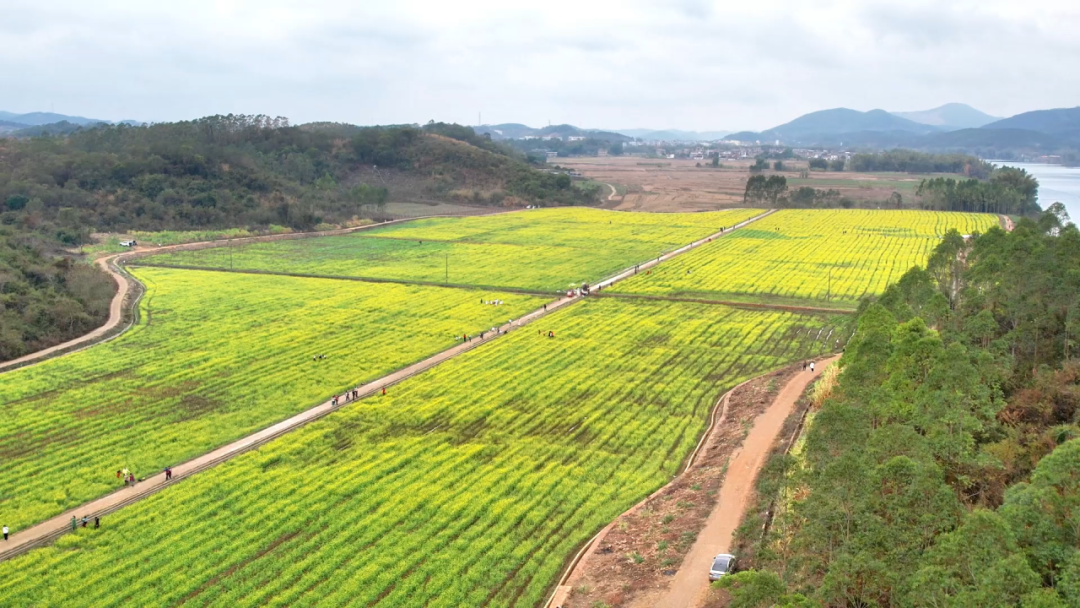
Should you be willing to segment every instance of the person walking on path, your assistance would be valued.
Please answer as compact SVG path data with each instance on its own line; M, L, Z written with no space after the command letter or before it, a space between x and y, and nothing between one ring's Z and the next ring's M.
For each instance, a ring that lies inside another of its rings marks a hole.
M95 515L94 524L94 529L99 529L100 527L100 517L96 516Z
M82 525L83 528L87 528L89 522L88 517L89 516L84 516L81 521Z
M165 470L165 477L166 481L168 481L172 479L172 471L171 467L166 467Z
M2 528L3 537L6 542L8 539L9 533L9 529L7 525L4 525Z
M72 532L76 531L77 527L77 521L75 516L72 516L71 520L70 521L70 525Z
M813 373L814 373L815 364L812 360L809 365L810 372Z

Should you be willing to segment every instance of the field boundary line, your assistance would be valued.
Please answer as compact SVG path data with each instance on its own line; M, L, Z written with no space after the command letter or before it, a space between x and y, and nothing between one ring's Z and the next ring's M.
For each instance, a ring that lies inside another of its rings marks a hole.
M464 284L420 280L338 275L328 275L287 272L258 269L236 269L192 266L180 264L150 263L136 261L128 266L139 268L162 268L194 271L217 272L271 276L282 276L296 278L349 281L371 283L410 285L482 291L493 291L545 297L555 297L564 291L550 291L532 290L519 288Z
M0 561L7 560L55 540L70 531L70 518L93 518L112 513L184 479L267 443L310 422L318 420L345 405L334 406L327 400L270 426L228 443L174 467L172 479L166 482L164 472L159 472L131 486L119 489L11 535L8 546L0 554ZM540 318L584 300L585 296L577 294L558 298L512 322L500 326L497 333L454 346L356 388L359 397L346 403L355 403L427 370ZM633 275L643 268L649 268L753 222L775 212L771 210L733 226L628 269L600 282L596 286L608 286ZM221 245L222 240L201 243L177 245L151 250L113 254L107 258L113 263L150 255L165 250L177 250L183 248L208 248ZM374 226L368 226L319 233L301 233L311 236L326 236L328 232L341 234ZM266 237L250 237L250 239L262 239Z
M776 310L799 313L824 314L854 314L858 311L854 309L833 308L793 305L774 304L695 298L628 293L607 293L598 295L602 297L683 302L725 306L735 308L741 308L763 310Z
M80 351L90 346L111 340L125 333L134 323L134 313L128 324L118 332L112 333L122 321L124 314L137 308L141 293L130 303L125 302L136 284L138 290L145 290L145 286L121 268L127 261L165 252L209 249L240 243L260 242L344 235L387 225L440 217L475 217L481 215L494 215L517 212L522 210L501 211L497 210L486 214L463 215L459 214L439 214L400 219L334 230L275 234L177 244L105 255L95 260L96 264L110 275L119 287L110 302L110 313L104 324L83 335L53 346L0 363L0 374L56 357Z

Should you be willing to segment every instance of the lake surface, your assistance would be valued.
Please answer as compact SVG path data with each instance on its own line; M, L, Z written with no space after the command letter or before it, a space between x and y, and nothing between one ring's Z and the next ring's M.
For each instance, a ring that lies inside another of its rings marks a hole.
M1080 227L1080 167L1073 168L1050 164L1028 163L1017 163L1005 161L989 161L998 165L1011 166L1024 169L1039 181L1039 191L1038 202L1044 210L1055 202L1060 202L1065 205L1072 222Z

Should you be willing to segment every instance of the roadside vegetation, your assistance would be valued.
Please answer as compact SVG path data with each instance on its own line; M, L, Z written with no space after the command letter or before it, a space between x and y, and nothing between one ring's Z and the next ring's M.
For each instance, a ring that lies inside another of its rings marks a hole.
M998 224L998 218L991 215L912 211L827 210L782 210L685 255L668 261L645 275L639 275L613 287L614 292L726 300L782 303L855 308L862 296L880 294L912 266L925 264L942 237L952 228L968 235L983 232Z
M297 413L360 383L371 380L453 346L464 333L473 335L540 307L546 300L524 296L465 290L282 277L239 276L213 272L138 269L133 272L148 288L141 302L139 323L120 338L90 349L3 374L0 384L0 407L6 424L0 426L0 453L5 464L0 474L0 521L18 530L118 488L115 471L126 468L142 478ZM480 302L497 299L505 303L497 307ZM314 354L327 357L313 362Z
M116 285L107 274L95 267L78 263L63 254L56 243L33 233L24 233L0 224L0 361L14 359L26 354L61 343L86 333L104 323L108 316L109 307Z
M994 227L969 243L954 233L943 239L925 269L912 269L878 299L864 303L834 391L813 418L800 460L776 465L788 472L771 488L792 498L756 551L753 569L726 579L738 606L1074 606L1080 603L1080 411L1078 366L1080 231L1049 211L1035 220L1021 219L1011 234Z
M462 218L434 218L387 226L349 235L263 243L162 254L143 259L144 263L206 268L240 269L500 287L556 292L603 279L629 267L760 214L759 210L741 209L709 213L661 214L624 213L578 208L534 209L518 213Z
M599 299L583 302L463 355L374 397L347 406L325 418L107 517L100 530L82 529L53 545L0 564L6 602L29 605L229 605L538 606L574 551L608 521L671 478L703 431L708 411L720 394L740 381L818 352L830 318L732 309L715 305ZM353 340L338 352L364 348L368 341ZM236 363L224 358L205 367L220 370ZM297 362L298 373L310 374L310 361ZM278 387L257 388L250 391L276 395ZM254 381L266 377L244 371Z

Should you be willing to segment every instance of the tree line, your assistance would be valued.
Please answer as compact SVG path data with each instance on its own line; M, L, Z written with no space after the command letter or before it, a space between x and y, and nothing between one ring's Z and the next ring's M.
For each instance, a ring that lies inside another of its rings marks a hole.
M1022 215L1038 213L1040 208L1037 202L1038 194L1038 180L1024 170L1012 167L1004 167L993 170L988 181L973 179L960 180L942 177L922 180L915 194L922 199L922 207L928 209Z
M876 153L860 153L852 155L847 165L848 170L856 172L895 172L918 173L952 173L979 179L988 179L995 168L992 164L976 157L964 154L933 154L904 149L895 149Z
M982 606L1059 607L1080 605L1080 355L1080 233L1057 204L1035 219L1022 218L1010 234L996 227L967 241L954 231L944 237L924 269L914 267L878 299L864 301L853 323L836 388L815 414L800 457L775 456L758 484L762 492L789 498L763 539L759 520L744 522L742 536L751 539L750 569L722 581L735 597L732 606Z
M854 206L854 201L843 196L839 190L833 189L822 190L804 186L789 191L786 177L781 175L774 175L766 176L758 174L753 176L748 179L744 194L744 203L751 205L760 205L777 208L833 208L838 207L849 208Z

